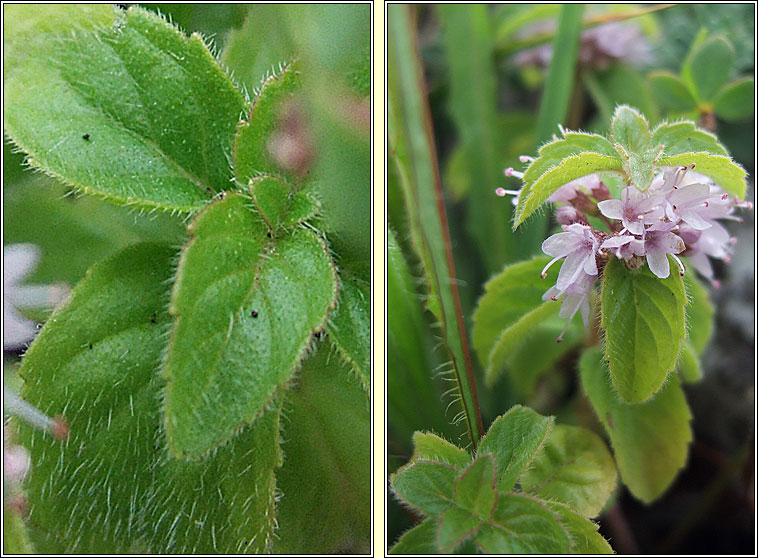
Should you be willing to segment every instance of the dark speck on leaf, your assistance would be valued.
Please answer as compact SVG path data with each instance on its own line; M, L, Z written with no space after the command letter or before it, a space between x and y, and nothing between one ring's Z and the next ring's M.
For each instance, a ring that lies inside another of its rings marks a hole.
M157 323L157 314L154 313L151 317L150 321L152 322L150 323Z
M82 136L82 140L89 141L91 137L89 133L87 133Z
M91 343L88 345L90 350L93 349L93 345Z
M268 232L267 235L268 238L272 238L272 236L271 232Z
M251 312L251 316L254 318L257 318L258 316L258 312L254 310Z

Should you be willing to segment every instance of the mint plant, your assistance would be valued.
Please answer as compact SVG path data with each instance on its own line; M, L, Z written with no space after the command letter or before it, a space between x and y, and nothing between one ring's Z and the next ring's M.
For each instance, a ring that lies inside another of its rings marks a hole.
M751 209L752 203L744 201L746 174L714 136L689 122L661 123L651 132L644 117L631 107L619 105L612 120L610 137L562 130L562 136L540 147L538 158L523 157L528 164L524 174L509 168L505 174L523 179L524 187L517 192L516 227L547 202L559 204L555 216L563 230L545 240L541 248L551 259L541 257L508 267L489 282L475 314L474 345L486 366L486 376L490 385L502 373L512 352L528 341L528 331L555 314L568 321L556 340L561 343L577 312L588 329L586 349L580 361L582 386L612 442L622 480L637 498L650 503L664 492L687 459L687 448L692 436L688 424L691 417L681 387L681 381L697 381L701 374L698 360L710 334L713 311L706 291L682 260L688 261L701 276L716 284L709 257L728 261L734 242L721 222L738 218L736 208ZM540 296L539 281L558 260L563 261L555 283ZM523 298L516 305L508 300L509 292L520 292ZM594 292L598 280L602 280L599 296ZM599 314L599 323L592 322L591 316Z
M64 417L71 431L63 442L19 421L18 441L31 455L24 486L30 542L37 551L80 553L322 553L368 549L370 530L369 433L370 347L369 264L367 234L334 225L345 208L334 202L330 181L342 173L353 177L342 184L354 212L361 212L370 193L368 127L334 109L339 102L358 108L366 97L367 51L348 39L369 31L367 10L349 11L350 25L337 40L349 63L311 58L319 53L294 37L305 8L279 9L287 58L267 59L268 74L257 76L249 89L235 82L199 34L188 36L160 16L138 7L13 5L5 7L5 131L29 164L80 192L140 214L165 213L187 228L180 240L157 237L124 248L92 266L63 305L52 314L21 360L22 397L46 415ZM230 67L249 65L248 50L268 39L247 25L229 36L222 58ZM305 18L314 25L331 25L347 13L321 10ZM344 148L350 159L318 151L321 138ZM324 79L334 87L330 98L323 96ZM314 525L315 513L329 517Z
M479 551L497 554L515 553L596 554L612 553L611 547L597 531L598 526L589 519L598 515L616 485L616 468L604 443L597 435L583 428L555 425L553 417L544 417L526 407L516 406L494 421L480 442L474 455L431 433L415 432L413 457L391 477L393 491L402 502L425 517L422 523L405 533L391 549L392 554L428 554Z

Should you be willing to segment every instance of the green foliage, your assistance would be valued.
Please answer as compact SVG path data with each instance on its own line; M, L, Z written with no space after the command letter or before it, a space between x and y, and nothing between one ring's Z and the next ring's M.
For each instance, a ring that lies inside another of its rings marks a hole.
M327 314L337 303L337 275L323 239L309 229L297 228L271 239L265 222L249 208L249 199L241 195L229 195L210 205L190 225L192 236L180 259L169 310L175 319L164 368L166 383L166 428L170 449L175 456L195 457L226 442L245 424L253 421L262 413L276 392L288 384L304 357L313 333L324 327Z
M276 502L278 527L271 551L276 554L333 553L364 554L369 552L371 525L371 446L369 400L360 382L350 376L350 367L334 356L328 343L323 342L318 345L316 353L304 363L291 389L286 392L282 416L283 432L281 447L285 457L283 467L276 472L277 491L282 495Z
M4 172L13 182L3 201L27 222L14 217L7 240L38 243L45 255L36 279L79 281L67 303L53 314L22 360L23 396L46 413L65 416L72 429L64 443L22 425L20 434L34 461L28 487L30 529L40 551L59 553L237 553L367 552L370 528L370 425L367 392L370 386L369 250L348 250L331 224L340 209L323 203L327 185L348 200L358 184L368 186L369 144L351 118L338 134L315 126L314 140L326 155L295 170L273 152L282 125L291 125L291 101L298 97L298 123L321 119L326 109L314 109L326 95L305 85L326 66L347 84L365 90L370 69L368 48L353 48L355 35L368 30L368 9L351 10L325 47L289 41L306 29L312 43L329 10L307 9L313 17L298 20L297 9L283 11L288 45L286 63L306 52L297 73L289 63L249 103L198 34L188 37L160 16L139 8L18 5L5 10L6 134L27 156L27 162L64 182L66 186ZM368 239L368 188L360 188L364 204L348 202L355 239ZM207 32L241 26L249 7L220 8L224 16L201 27ZM147 211L168 210L172 216L133 214L105 205L102 200ZM226 59L236 63L246 37L234 32ZM186 25L205 8L168 7ZM314 65L307 55L318 48L332 53ZM55 199L76 192L94 194L94 198ZM255 40L276 35L261 26ZM317 509L329 520L311 521ZM311 133L302 126L300 140Z
M7 505L4 505L3 516L3 554L34 554L34 548L29 538L28 533L21 514Z
M21 439L31 452L33 473L27 486L30 503L30 524L66 552L125 553L138 549L151 549L156 552L236 552L243 550L266 551L274 529L274 468L280 464L278 406L275 402L258 422L204 462L179 462L168 458L159 397L163 382L154 372L159 363L170 318L166 310L173 249L160 245L140 243L95 266L74 290L66 306L53 314L23 360L20 372L25 381L23 397L50 415L65 415L72 431L65 444L21 424ZM257 456L252 464L245 456L251 453ZM202 522L209 528L197 529L196 522Z
M133 206L191 213L204 205L214 193L226 189L232 176L227 157L230 152L233 132L245 103L243 97L217 65L200 36L186 37L158 16L135 7L124 13L115 9L113 26L77 31L75 40L61 30L33 35L34 27L24 31L23 47L15 43L5 55L7 73L5 84L5 129L14 142L29 154L29 163L84 192Z
M609 375L599 348L585 350L580 362L581 382L595 412L611 441L621 479L635 497L646 503L656 500L670 486L680 469L685 465L692 436L690 425L691 415L678 378L672 374L661 390L645 403L627 404L620 400L611 386Z
M648 76L648 83L655 100L662 109L672 116L686 115L695 112L705 116L714 114L725 121L738 121L748 119L754 113L754 79L747 76L728 82L734 71L736 54L733 46L726 37L719 35L709 35L706 29L702 28L693 41L689 51L682 64L680 76L666 71L653 71Z
M686 298L682 277L677 273L671 273L665 280L655 276L646 265L630 271L622 261L612 258L605 267L602 291L602 311L601 324L605 331L605 357L609 363L613 387L625 403L640 403L647 400L659 390L676 364L681 341L685 336L685 310Z
M567 351L574 347L578 340L573 327L563 343L554 343L560 329L554 333L551 347L538 356L547 356L541 363L535 362L533 350L534 338L545 341L543 322L560 310L560 305L553 302L542 303L541 298L546 289L545 280L540 277L541 270L549 260L543 256L508 266L485 285L485 292L480 299L473 317L474 326L472 334L473 344L481 362L486 366L485 377L487 385L492 386L506 369L511 371L514 377L528 377L534 379L535 375L528 372L531 367L537 365L533 372L540 372ZM524 359L518 357L525 352L530 356ZM555 329L546 324L551 333Z
M295 178L290 174L284 173L279 164L273 159L270 148L270 141L278 126L281 113L285 104L292 99L301 82L296 65L288 63L277 73L267 78L263 83L253 101L246 120L240 123L235 136L233 157L236 180L244 185L253 177L262 174L276 175L281 174L290 179Z
M594 517L598 515L616 487L616 467L602 440L591 431L573 426L557 425L552 430L543 451L539 452L528 468L520 477L521 486L524 491L547 500L562 502L587 517Z
M474 457L437 436L419 433L414 434L415 451L412 460L391 476L392 490L401 501L427 517L420 524L403 535L391 550L390 554L470 552L472 544L485 553L570 553L587 551L611 553L611 548L597 532L597 526L589 519L600 511L615 485L616 472L613 461L604 444L597 436L580 428L562 427L551 431L553 417L542 417L530 409L518 406L495 420L481 442Z

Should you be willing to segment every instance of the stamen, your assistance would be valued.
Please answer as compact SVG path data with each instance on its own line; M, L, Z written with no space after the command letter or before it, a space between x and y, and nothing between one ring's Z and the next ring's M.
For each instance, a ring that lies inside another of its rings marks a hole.
M541 278L545 279L547 275L546 273L549 268L557 261L563 257L564 256L560 256L553 258L543 269L540 274Z
M514 176L518 178L523 178L524 174L521 172L517 171L512 167L508 167L504 172L505 176Z
M707 200L705 201L704 202L705 207L709 207L709 203Z
M519 158L520 162L524 163L529 162L533 162L535 159L532 157L524 155L521 155Z
M673 254L671 254L678 264L680 268L680 276L684 276L686 271L686 267L684 264L677 255Z
M716 279L715 278L712 282L713 287L716 288L720 288L721 286L721 281Z
M512 195L518 197L521 191L517 190L510 190L500 187L495 190L495 194L500 197L503 197L507 195Z
M721 196L721 200L727 200L729 196L727 195L729 194L725 193Z
M557 296L553 295L549 298L553 301L558 301L558 300Z

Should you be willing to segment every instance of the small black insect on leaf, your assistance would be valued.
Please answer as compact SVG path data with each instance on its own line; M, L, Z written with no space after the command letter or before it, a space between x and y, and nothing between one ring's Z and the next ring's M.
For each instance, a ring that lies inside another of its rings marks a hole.
M251 317L256 318L258 317L258 312L254 310L251 313Z
M154 312L150 319L151 323L157 323L157 313Z
M93 347L92 343L88 343L90 344L88 345L90 350L94 348Z
M89 133L87 133L82 136L82 140L89 141L91 137Z

